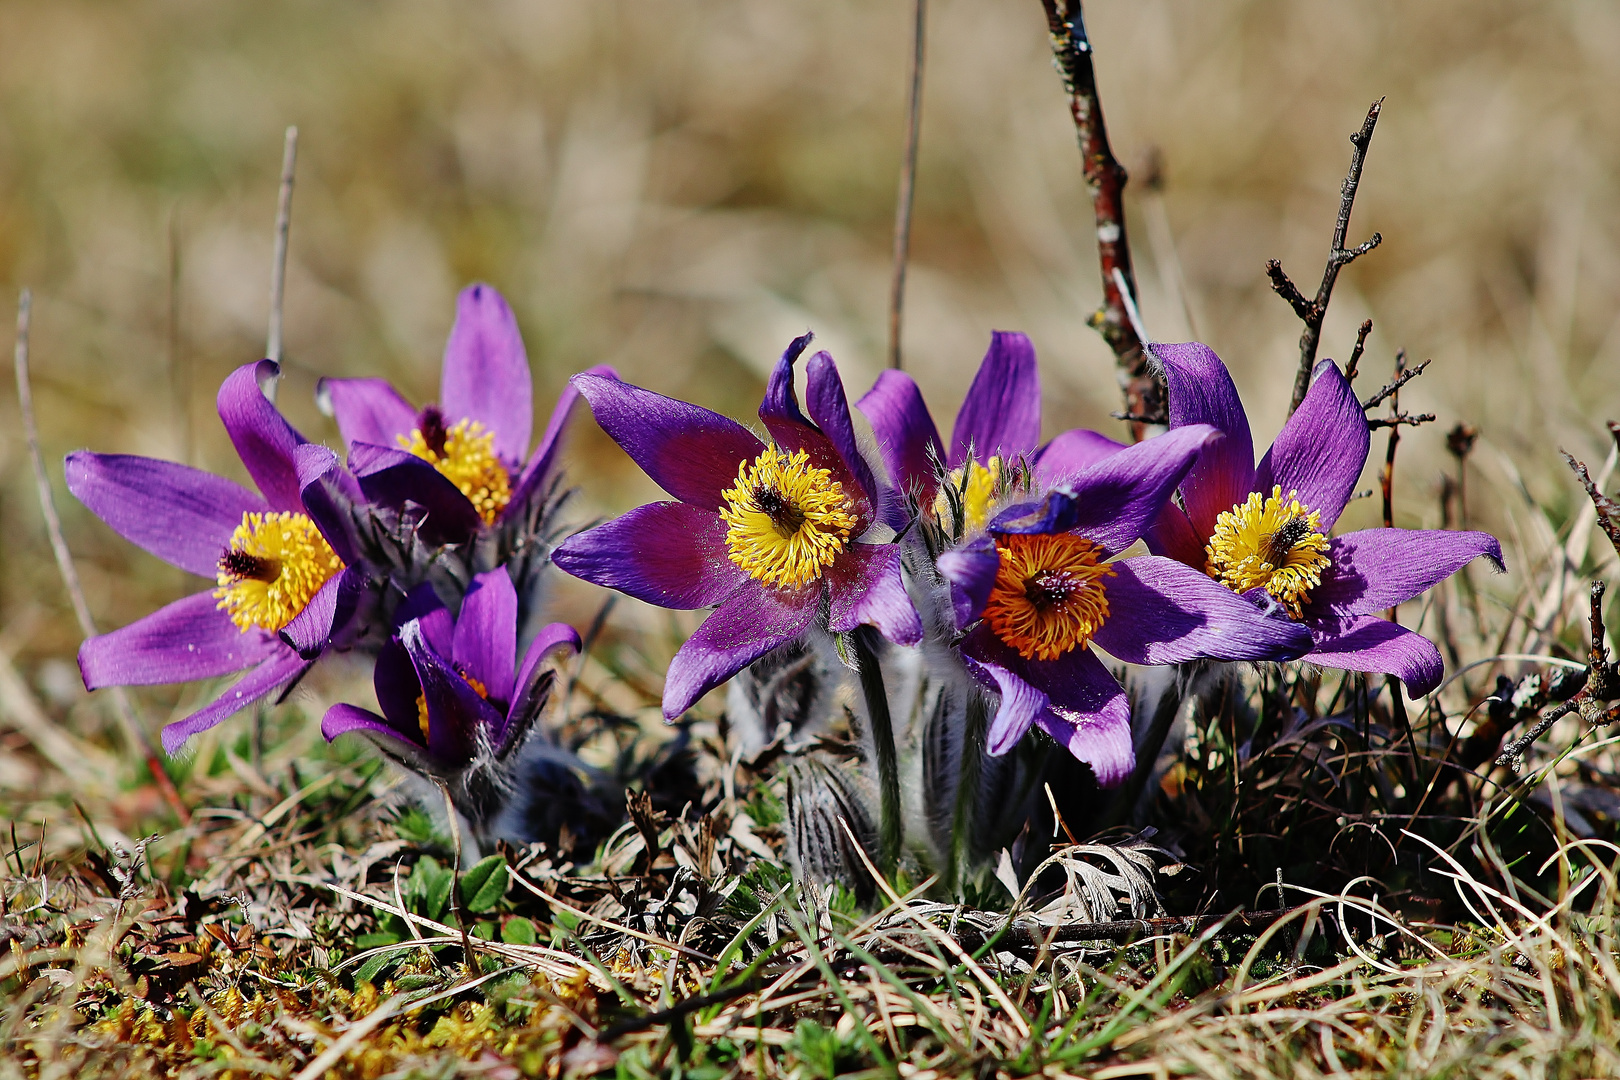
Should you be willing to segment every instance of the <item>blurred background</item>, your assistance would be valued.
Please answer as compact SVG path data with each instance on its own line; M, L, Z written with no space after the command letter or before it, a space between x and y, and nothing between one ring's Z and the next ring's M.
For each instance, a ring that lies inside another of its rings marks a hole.
M904 129L911 0L314 0L229 5L196 0L0 0L0 298L35 290L33 350L38 421L92 609L104 629L130 621L198 584L122 542L60 490L60 457L76 447L170 457L241 475L211 407L221 377L264 351L276 189L285 126L301 129L287 284L285 410L309 437L335 443L336 428L311 402L318 375L384 374L418 402L432 399L458 287L481 278L511 299L528 343L541 417L572 371L610 362L628 379L748 419L764 374L790 336L813 327L858 397L884 363L892 220ZM1397 474L1397 522L1437 527L1446 429L1464 421L1482 430L1469 489L1471 519L1498 527L1519 566L1547 563L1558 525L1582 502L1555 448L1601 463L1610 441L1601 421L1620 414L1620 5L1608 0L1091 0L1086 9L1115 153L1141 178L1156 161L1162 186L1126 189L1145 320L1154 339L1207 341L1232 365L1263 444L1283 421L1300 325L1267 285L1263 261L1276 256L1308 292L1319 279L1354 132L1374 98L1385 97L1349 239L1382 231L1384 245L1341 275L1320 354L1344 359L1362 318L1374 318L1362 390L1383 382L1397 347L1435 364L1401 401L1440 420L1405 437ZM1122 434L1111 355L1084 320L1100 299L1089 200L1038 0L931 0L915 231L904 343L906 360L945 427L995 328L1027 331L1041 355L1047 435L1077 425ZM79 637L48 556L9 379L0 387L0 648L47 711L96 726L70 660ZM570 457L580 519L627 508L655 491L580 411ZM601 597L563 587L558 615L588 621ZM143 690L152 726L192 696ZM623 626L671 627L666 616L619 606ZM1353 505L1347 527L1373 523L1375 497Z

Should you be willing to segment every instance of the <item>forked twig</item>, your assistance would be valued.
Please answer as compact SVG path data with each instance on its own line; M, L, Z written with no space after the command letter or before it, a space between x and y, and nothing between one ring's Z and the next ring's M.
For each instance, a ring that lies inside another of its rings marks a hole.
M1090 325L1101 334L1116 356L1117 371L1128 415L1154 418L1146 421L1131 420L1133 439L1143 439L1147 423L1165 423L1165 391L1162 378L1151 371L1144 345L1130 315L1137 289L1126 227L1122 192L1129 176L1111 150L1096 82L1092 46L1087 35L1080 0L1041 0L1046 16L1055 62L1070 98L1070 108L1082 154L1084 175L1092 196L1104 305L1089 318Z
M1274 289L1292 308L1305 325L1300 340L1300 361L1290 408L1290 416L1299 407L1309 387L1311 374L1315 364L1323 324L1339 270L1381 244L1381 234L1376 232L1365 242L1353 248L1344 248L1352 211L1367 152L1383 103L1381 98L1372 104L1360 130L1349 138L1354 148L1349 170L1341 188L1341 200L1330 249L1322 280L1314 298L1305 297L1286 274L1278 260L1269 260L1266 267Z
M43 461L31 393L29 366L29 336L31 316L31 291L25 288L20 294L14 354L14 366L19 405L42 515L58 569L69 596L82 634L87 639L96 636L96 628L56 511L49 478ZM190 825L190 814L162 763L155 745L136 717L131 701L122 686L110 687L116 713L132 743L139 748L151 775L165 801L183 827Z
M889 367L899 369L902 365L902 323L906 273L914 199L920 127L926 36L926 0L914 0L914 37L910 71L907 139L899 182L893 243L893 260L889 320Z
M1604 495L1590 476L1587 466L1563 450L1559 451L1579 479L1595 508L1598 523L1610 540L1618 555L1620 553L1620 505ZM1620 440L1619 433L1616 440Z

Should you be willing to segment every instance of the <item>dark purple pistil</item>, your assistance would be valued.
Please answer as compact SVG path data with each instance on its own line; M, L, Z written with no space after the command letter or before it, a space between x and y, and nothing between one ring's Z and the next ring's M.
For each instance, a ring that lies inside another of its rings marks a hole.
M1075 583L1070 575L1063 571L1039 571L1025 581L1025 595L1027 600L1039 610L1046 610L1064 605L1071 597L1075 590Z
M755 507L770 518L774 526L785 535L791 536L805 524L806 516L794 503L773 488L761 487L752 492L752 500Z
M436 405L429 404L423 407L417 419L417 427L423 438L426 447L436 456L443 456L448 436L448 431L443 413Z
M1294 546L1306 537L1312 530L1309 519L1302 516L1295 516L1288 520L1267 539L1264 553L1266 561L1274 567L1280 566L1286 561Z
M279 561L228 548L221 556L217 564L220 573L236 581L249 580L256 580L266 583L274 582L279 576L281 567Z

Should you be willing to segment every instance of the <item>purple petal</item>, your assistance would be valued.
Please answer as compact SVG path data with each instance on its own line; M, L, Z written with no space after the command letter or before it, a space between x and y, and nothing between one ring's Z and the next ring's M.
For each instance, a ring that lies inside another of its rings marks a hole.
M675 720L707 692L725 682L744 667L784 643L798 637L808 628L819 607L819 590L813 587L795 592L765 588L749 580L715 610L677 652L669 665L663 695L663 709L666 719Z
M168 754L175 755L189 738L216 725L230 716L296 681L311 666L294 652L277 642L277 650L224 692L211 704L179 721L166 725L161 732L162 745Z
M1296 659L1311 647L1311 637L1301 624L1262 615L1255 606L1202 573L1170 559L1149 555L1113 562L1114 574L1102 580L1110 614L1093 636L1092 642L1123 662L1146 665L1176 663L1202 658L1230 661Z
M450 613L430 582L421 582L409 592L396 610L394 620L396 631L406 623L414 620L418 622L429 647L443 657L451 656L453 647L454 623Z
M800 410L794 384L794 365L813 339L813 333L807 332L791 342L772 370L758 415L779 442L783 436L778 433L778 424L808 426L808 421Z
M421 684L428 717L428 751L442 761L459 762L470 758L481 737L486 739L504 724L504 720L437 651L430 647L424 637L419 623L413 620L401 627L399 638L409 655Z
M1201 540L1212 535L1217 515L1244 501L1254 485L1254 450L1249 425L1230 373L1215 353L1200 343L1151 345L1151 352L1164 368L1169 396L1168 409L1172 429L1199 424L1211 425L1226 437L1201 455L1180 486L1190 520Z
M861 523L857 531L874 517L879 517L892 527L899 528L906 524L906 514L895 491L888 487L880 488L858 445L845 392L834 361L825 351L815 354L807 364L807 401L811 417L836 454L843 471L854 478L856 486L846 486L846 491L857 502L857 516ZM818 465L831 468L833 463L816 460L818 455L812 448L809 456ZM863 512L859 505L862 495L870 506ZM833 469L834 478L839 477L840 470Z
M316 396L321 408L336 420L344 446L357 442L394 446L398 436L408 436L417 424L417 410L385 380L380 378L323 378L317 383Z
M1343 619L1311 619L1306 622L1315 639L1315 646L1302 660L1328 668L1396 675L1405 683L1409 696L1416 697L1429 693L1438 685L1444 671L1438 648L1425 637L1376 616L1360 616Z
M407 734L410 740L425 748L426 740L422 733L418 701L422 694L421 683L409 654L396 637L385 642L379 651L374 667L373 680L375 693L385 719L390 726ZM429 636L429 648L434 646Z
M937 568L949 583L957 628L962 629L977 619L987 603L999 569L1000 557L990 536L982 535L963 547L942 553L936 561Z
M80 450L68 455L64 466L69 491L121 536L176 567L209 578L215 577L217 561L246 513L267 511L271 508L258 496L230 480L176 463L129 455L102 455Z
M1099 785L1104 788L1116 787L1129 776L1135 764L1127 697L1116 685L1114 694L1095 711L1087 714L1049 709L1037 717L1037 724L1076 758L1091 767Z
M503 566L475 577L465 597L455 625L451 656L461 671L484 685L490 698L505 703L511 703L517 642L518 597L507 570Z
M862 624L872 625L889 640L901 645L914 645L922 639L922 628L920 619L902 581L899 547L893 544L876 545L855 543L839 556L826 573L829 592L828 628L835 633L847 632Z
M210 590L180 599L139 620L117 630L87 639L79 648L78 661L86 687L92 690L114 685L156 685L216 677L240 671L284 650L277 638L258 630L240 631L219 607Z
M217 396L217 409L222 422L241 460L266 500L274 510L302 512L294 449L306 441L286 420L266 397L260 385L279 376L279 366L268 359L238 367L223 381Z
M1039 450L1033 461L1037 481L1044 487L1061 486L1082 470L1125 449L1126 445L1097 432L1085 429L1073 429L1060 434Z
M343 629L356 610L367 576L356 567L346 567L342 572L327 580L306 605L279 633L280 639L306 660L313 661L331 645L334 633Z
M955 468L965 463L971 447L981 463L998 454L1005 460L1035 451L1040 437L1040 387L1034 348L1023 333L994 331L989 349L957 415L954 426L948 466Z
M1151 554L1165 556L1201 571L1207 564L1207 552L1185 512L1171 501L1167 502L1142 536Z
M1318 513L1322 531L1330 530L1348 502L1368 455L1370 435L1361 404L1346 379L1332 361L1326 360L1317 365L1314 381L1296 413L1288 420L1256 470L1253 489L1269 496L1275 485L1285 494L1295 490L1301 503Z
M350 465L366 498L383 506L399 508L411 502L427 511L421 525L422 536L429 544L459 543L478 531L482 521L473 505L451 481L425 460L400 449L356 442L351 448Z
M527 462L512 493L511 499L503 514L521 512L531 495L549 475L561 443L561 436L580 395L578 389L571 383L564 387L554 407L540 441ZM618 380L617 372L609 365L597 365L582 373Z
M571 380L592 409L598 423L656 483L678 500L712 511L722 506L722 492L734 484L740 466L763 452L765 444L735 421L700 407L671 399L611 378L582 373Z
M498 750L503 750L523 733L538 715L550 694L555 669L541 669L542 661L551 653L562 650L575 655L582 647L580 636L573 627L563 623L551 623L542 629L527 650L518 674L514 693L505 726L495 740Z
M915 383L910 376L892 369L882 372L874 387L855 404L872 426L880 454L893 482L903 491L916 492L922 500L931 499L936 483L932 460L944 462L945 450L934 423Z
M602 525L570 537L552 553L553 563L569 574L662 607L690 609L717 605L746 579L746 574L727 558L725 540L727 524L715 514L685 503L662 502L644 505Z
M514 314L498 291L486 284L475 284L464 289L459 296L457 316L446 345L441 377L440 407L450 425L465 419L477 421L494 434L494 447L499 457L511 465L524 460L528 450L532 425L532 381L527 357Z
M1052 493L1034 515L1027 506L1008 508L991 523L991 532L1041 533L1074 530L1112 553L1121 551L1137 540L1162 509L1203 448L1221 439L1218 432L1204 424L1173 429L1165 434L1134 445L1097 462L1079 472L1059 491Z
M342 703L330 707L323 717L321 727L322 734L329 742L344 734L355 732L381 736L419 748L423 745L421 741L419 727L413 724L410 730L403 730L372 711Z
M1503 569L1501 548L1494 536L1481 532L1380 528L1354 532L1333 538L1328 545L1329 566L1322 574L1321 584L1311 591L1305 608L1306 618L1324 616L1357 616L1382 611L1417 597L1480 556L1488 557L1499 571Z
M1047 706L1048 697L1008 668L992 662L981 661L965 655L963 659L970 672L982 683L996 691L999 697L997 710L986 737L987 752L998 757L1010 750L1024 735Z
M302 505L340 559L349 564L357 563L360 546L356 520L350 510L354 504L362 501L364 497L356 479L342 464L331 450L322 445L306 443L298 447L294 455Z

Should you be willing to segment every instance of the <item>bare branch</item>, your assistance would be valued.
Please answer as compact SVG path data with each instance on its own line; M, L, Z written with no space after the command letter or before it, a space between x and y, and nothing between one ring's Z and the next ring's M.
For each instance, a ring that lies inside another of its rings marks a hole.
M1274 288L1288 301L1305 325L1300 340L1300 364L1296 377L1290 412L1297 410L1309 387L1311 373L1315 365L1323 324L1338 273L1345 266L1377 247L1382 235L1375 232L1370 239L1353 248L1345 249L1345 242L1351 215L1367 152L1382 106L1381 98L1371 105L1361 129L1350 137L1353 152L1349 170L1341 188L1341 200L1331 245L1322 280L1314 299L1302 305L1304 297L1288 280L1279 263L1274 259L1266 266ZM1289 282L1286 292L1282 282Z
M907 139L899 183L893 244L893 264L890 305L889 367L900 370L902 364L902 323L906 272L914 199L919 140L926 36L926 0L915 0L913 50L911 59Z
M1403 426L1415 427L1427 423L1433 422L1438 418L1433 414L1419 414L1397 413L1391 416L1371 419L1367 422L1370 430Z
M1092 47L1086 32L1080 0L1041 0L1047 20L1055 62L1070 96L1070 108L1082 154L1084 175L1093 200L1104 303L1088 320L1113 350L1127 414L1156 419L1132 422L1132 437L1141 440L1147 423L1163 422L1165 395L1163 380L1151 371L1144 345L1130 318L1128 296L1134 304L1136 285L1126 226L1122 191L1129 176L1111 150L1096 82Z
M1358 373L1358 367L1360 360L1364 353L1366 340L1373 328L1373 322L1370 318L1363 322L1358 330L1356 342L1345 370L1346 381L1353 383Z
M1595 508L1599 524L1609 538L1617 553L1620 554L1620 506L1603 494L1590 476L1586 465L1560 449L1561 454L1580 480Z
M19 406L42 514L55 559L82 634L87 639L96 635L96 628L56 511L49 478L42 456L32 398L29 368L29 337L31 317L31 291L25 289L20 293L14 355L14 366ZM138 747L160 792L182 825L190 825L190 815L163 766L155 745L135 715L131 701L122 686L109 687L116 712L132 744Z
M1373 395L1363 402L1362 407L1365 411L1375 407L1387 399L1394 397L1404 385L1422 374L1433 360L1425 360L1415 367L1402 371L1393 379Z
M290 225L291 203L296 165L298 132L296 126L288 126L285 134L284 151L276 220L266 357L279 363L283 352L283 308L285 273Z

